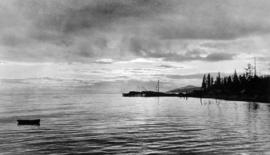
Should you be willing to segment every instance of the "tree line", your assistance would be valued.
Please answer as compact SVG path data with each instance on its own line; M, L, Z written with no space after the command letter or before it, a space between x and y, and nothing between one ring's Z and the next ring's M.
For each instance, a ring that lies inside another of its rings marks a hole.
M249 63L246 69L245 73L239 74L235 70L233 75L225 76L221 77L221 75L219 72L215 78L209 73L203 76L201 88L202 93L205 94L212 94L239 95L246 95L250 96L257 97L269 98L270 94L270 77L268 76L257 76L256 73L256 69L255 71Z

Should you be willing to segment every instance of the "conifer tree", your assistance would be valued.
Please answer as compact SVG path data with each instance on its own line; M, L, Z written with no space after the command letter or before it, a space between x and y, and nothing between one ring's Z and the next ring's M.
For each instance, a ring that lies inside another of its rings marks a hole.
M206 80L207 84L207 89L210 88L211 84L211 76L209 72L207 76L207 82Z
M216 78L215 84L216 88L220 88L221 83L221 79L220 72L218 72L218 74Z
M204 74L202 82L202 88L204 92L206 89L206 75Z

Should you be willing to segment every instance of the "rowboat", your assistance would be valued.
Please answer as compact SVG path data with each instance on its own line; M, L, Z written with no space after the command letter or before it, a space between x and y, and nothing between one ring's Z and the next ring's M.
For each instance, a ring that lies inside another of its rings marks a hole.
M18 125L40 125L40 119L34 119L32 120L17 120Z

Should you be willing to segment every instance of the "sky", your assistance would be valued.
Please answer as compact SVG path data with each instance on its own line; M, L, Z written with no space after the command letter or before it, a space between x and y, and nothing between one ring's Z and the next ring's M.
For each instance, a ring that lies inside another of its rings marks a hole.
M270 16L269 12L270 6L270 0L155 0L15 0L0 0L0 76L2 88L26 86L37 87L80 87L109 92L119 92L131 90L148 90L155 89L156 82L160 79L162 91L189 85L200 86L203 74L220 72L224 75L231 74L236 70L241 74L248 63L253 63L253 58L256 57L258 74L263 75L270 73Z

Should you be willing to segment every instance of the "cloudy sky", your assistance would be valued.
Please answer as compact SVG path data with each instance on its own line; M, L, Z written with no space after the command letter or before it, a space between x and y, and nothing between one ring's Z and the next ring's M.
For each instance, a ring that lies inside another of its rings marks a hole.
M189 85L200 85L203 74L221 72L228 75L235 70L242 72L247 63L253 63L253 57L257 57L258 70L259 74L269 74L270 68L270 13L270 0L264 0L152 0L0 0L0 76L2 87L6 84L14 86L24 85L47 86L83 86L91 88L116 91L131 89L154 89L156 80L161 80L163 90Z

